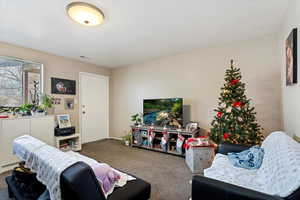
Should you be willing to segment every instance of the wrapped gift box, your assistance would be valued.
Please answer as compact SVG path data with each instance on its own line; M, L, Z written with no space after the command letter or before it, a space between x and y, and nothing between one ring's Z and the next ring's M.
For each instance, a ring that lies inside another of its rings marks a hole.
M187 166L189 167L192 172L193 173L202 174L204 169L210 167L214 157L214 148L215 148L214 144L212 144L206 139L200 138L194 139L196 138L193 138L189 141L187 141L186 148L186 153L185 158Z

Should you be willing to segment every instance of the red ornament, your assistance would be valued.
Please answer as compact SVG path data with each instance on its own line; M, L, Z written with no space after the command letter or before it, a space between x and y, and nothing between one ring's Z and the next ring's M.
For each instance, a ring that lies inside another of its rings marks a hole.
M230 134L229 133L225 133L224 132L223 137L225 140L229 138L230 136Z
M241 80L237 79L232 80L231 83L230 81L231 85L235 85Z
M242 103L240 102L235 102L234 104L233 102L233 107L241 107L242 105Z
M218 118L221 118L222 116L222 112L218 112L217 115Z

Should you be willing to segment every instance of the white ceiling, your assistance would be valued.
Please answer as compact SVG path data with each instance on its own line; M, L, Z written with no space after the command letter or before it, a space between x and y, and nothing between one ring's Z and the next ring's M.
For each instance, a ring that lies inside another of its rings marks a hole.
M105 24L98 27L85 27L75 23L66 16L65 6L72 1L68 0L0 0L0 41L27 47L108 67L117 67L146 61L155 58L188 51L198 48L257 37L277 32L287 8L288 0L86 0L102 9L106 16ZM79 58L83 55L90 59Z

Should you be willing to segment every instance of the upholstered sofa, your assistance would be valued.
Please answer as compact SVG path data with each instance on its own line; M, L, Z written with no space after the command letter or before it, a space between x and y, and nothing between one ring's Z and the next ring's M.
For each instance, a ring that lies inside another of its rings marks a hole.
M248 149L248 147L240 145L224 144L219 145L216 156L211 167L204 171L204 176L194 176L192 183L192 199L203 200L209 199L228 200L293 200L300 199L300 144L295 141L285 133L281 132L274 132L267 137L261 145L265 152L263 162L260 168L256 170L250 170L234 167L228 160L227 153L232 152L239 152Z
M64 171L61 176L61 186L62 198L66 200L106 200L106 199L92 169L88 165L83 162L78 162L73 165ZM116 188L112 194L108 196L107 200L145 200L150 199L151 185L143 180L136 177L136 180L130 181L124 186L120 188ZM30 198L26 198L23 191L14 183L12 176L5 178L8 186L9 197L18 200L37 200L38 196Z

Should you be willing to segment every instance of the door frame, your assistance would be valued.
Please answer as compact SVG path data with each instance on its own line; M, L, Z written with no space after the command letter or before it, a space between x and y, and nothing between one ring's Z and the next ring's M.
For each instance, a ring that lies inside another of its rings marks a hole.
M82 99L81 90L82 92L81 83L81 77L84 76L89 76L99 78L104 78L107 82L107 104L108 108L107 117L107 130L105 134L105 139L109 138L109 128L110 130L109 121L109 113L110 109L109 96L110 91L108 90L110 89L109 84L109 76L102 75L98 74L96 74L85 72L79 72L79 92L79 128L82 142L83 140L82 133Z

